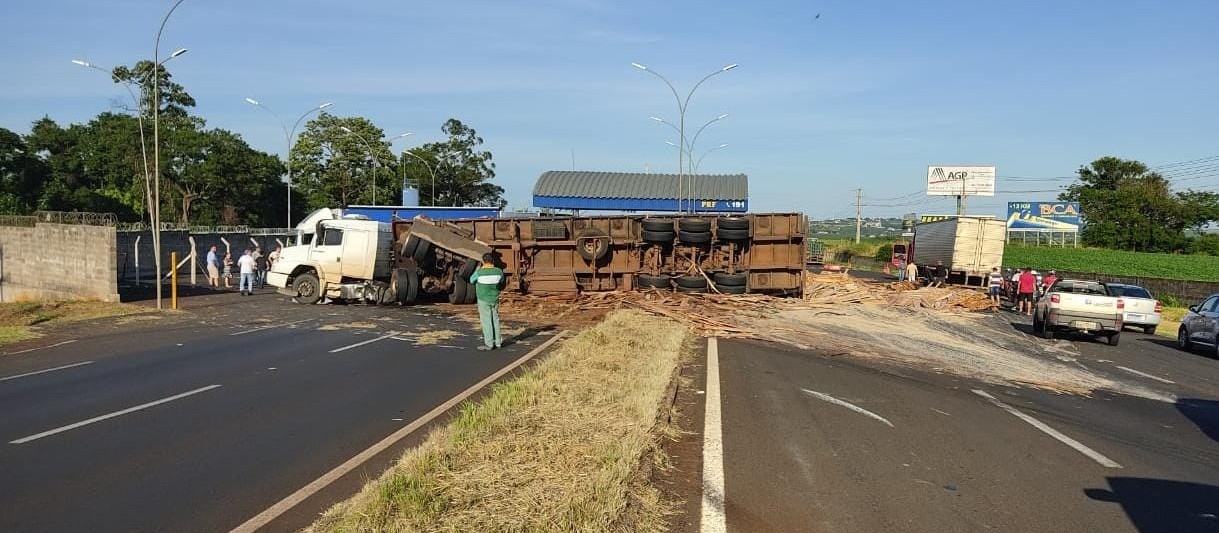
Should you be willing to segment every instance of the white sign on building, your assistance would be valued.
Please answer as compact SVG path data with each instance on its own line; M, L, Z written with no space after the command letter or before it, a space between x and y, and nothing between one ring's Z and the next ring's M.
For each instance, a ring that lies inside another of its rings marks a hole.
M928 167L927 176L927 195L940 196L994 196L995 192L996 166L991 165L933 165Z

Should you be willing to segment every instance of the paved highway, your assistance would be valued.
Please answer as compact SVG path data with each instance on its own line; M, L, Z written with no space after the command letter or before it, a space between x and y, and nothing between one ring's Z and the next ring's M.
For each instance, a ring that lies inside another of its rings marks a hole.
M1219 360L1179 351L1160 339L1127 332L1119 348L1081 339L1072 343L1079 353L1074 363L1116 379L1150 386L1179 398L1174 404L1102 392L1087 398L1025 388L986 385L947 374L920 371L750 342L718 341L720 433L716 436L707 403L715 399L703 367L677 400L689 416L694 437L674 446L678 471L670 476L676 494L694 502L674 523L676 531L714 531L749 532L1006 531L1029 532L1219 532ZM704 438L722 446L722 487L706 489L696 481L715 479L715 445L705 447Z
M493 353L472 350L482 340L471 326L425 309L296 306L267 294L224 307L205 320L131 334L118 331L53 347L64 340L47 339L45 349L0 357L0 442L0 531L117 531L228 531L531 350L547 337L532 337ZM308 524L322 509L352 493L367 478L375 475L415 438L385 452L273 523L267 530L291 531ZM448 340L420 340L420 333L452 329L460 334ZM253 323L243 317L264 316Z

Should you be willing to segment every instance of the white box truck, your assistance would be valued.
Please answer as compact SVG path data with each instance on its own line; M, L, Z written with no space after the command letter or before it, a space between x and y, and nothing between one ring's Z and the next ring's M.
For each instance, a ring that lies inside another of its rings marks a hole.
M964 216L919 224L915 228L912 248L914 261L924 273L939 261L949 267L949 282L985 286L992 268L1002 266L1006 234L1006 222L992 217L977 217Z

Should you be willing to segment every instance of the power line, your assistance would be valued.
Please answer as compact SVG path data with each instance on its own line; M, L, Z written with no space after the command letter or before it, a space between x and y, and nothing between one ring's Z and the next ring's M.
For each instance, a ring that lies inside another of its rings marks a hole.
M1151 167L1152 170L1157 170L1169 168L1174 168L1184 166L1188 166L1192 164L1202 163L1219 160L1219 154L1186 161L1172 162L1156 165Z

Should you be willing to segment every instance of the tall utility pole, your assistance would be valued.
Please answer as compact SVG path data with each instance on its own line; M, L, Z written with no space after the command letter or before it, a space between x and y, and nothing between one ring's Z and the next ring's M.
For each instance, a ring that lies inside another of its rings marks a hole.
M859 245L861 238L861 231L862 219L861 215L862 211L862 188L856 189L857 194L856 197L856 230L855 243Z

